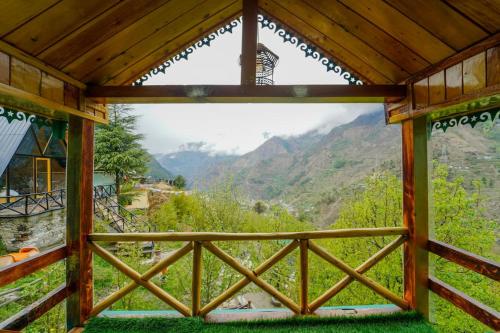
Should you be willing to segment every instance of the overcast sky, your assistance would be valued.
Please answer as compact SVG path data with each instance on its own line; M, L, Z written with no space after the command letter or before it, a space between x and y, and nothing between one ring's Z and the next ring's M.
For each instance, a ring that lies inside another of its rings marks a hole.
M138 131L145 134L144 146L153 154L174 152L191 142L206 142L204 149L224 153L243 154L256 148L271 136L284 136L299 135L315 129L325 132L338 125L352 120L359 115L381 109L382 104L152 104L148 105L135 105L136 111L139 116ZM225 33L214 40L210 47L203 47L194 51L189 57L188 61L181 60L168 68L166 74L160 74L149 80L144 84L240 84L240 67L238 62L241 51L241 24L231 33ZM332 72L326 72L325 67L312 58L305 58L303 53L268 30L260 29L259 40L280 57L274 76L275 84L343 84L347 82Z

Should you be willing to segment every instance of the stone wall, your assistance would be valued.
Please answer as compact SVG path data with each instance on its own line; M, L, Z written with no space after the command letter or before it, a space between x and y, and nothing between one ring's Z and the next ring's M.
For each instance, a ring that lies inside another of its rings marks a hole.
M17 252L20 248L28 246L35 246L39 249L42 250L55 245L64 243L66 230L65 228L66 208L58 210L47 212L37 215L28 217L0 218L0 236L8 251L11 252Z

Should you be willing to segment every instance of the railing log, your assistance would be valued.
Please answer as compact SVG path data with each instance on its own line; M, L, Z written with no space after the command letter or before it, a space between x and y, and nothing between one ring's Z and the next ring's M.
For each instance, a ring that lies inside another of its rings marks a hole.
M176 251L166 258L163 259L156 264L145 272L140 278L144 280L149 280L156 275L169 266L173 264L193 249L193 245L191 241L188 244ZM132 281L124 287L113 293L95 305L90 314L91 316L95 316L135 289L139 286L136 282Z
M202 268L202 246L200 242L194 242L193 259L192 284L192 316L198 316L201 306L201 290Z
M69 290L64 283L40 299L13 316L0 323L0 330L6 329L9 330L21 330L40 317L62 301L68 296Z
M448 244L435 240L429 240L427 247L429 251L441 257L453 262L466 268L472 270L496 281L500 281L500 265L496 262Z
M49 251L41 253L22 261L0 268L0 288L19 279L35 272L41 269L59 261L67 257L67 248L65 245L61 245Z
M204 316L231 297L235 295L239 291L252 282L252 280L247 277L244 277L202 308L200 312L200 316ZM299 242L295 240L289 244L276 253L265 261L254 270L254 274L258 276L261 275L299 246Z
M284 295L275 288L263 280L250 270L242 265L235 259L219 248L213 244L207 241L208 242L203 242L203 246L230 266L241 274L247 277L258 286L272 296L273 296L295 313L300 313L300 307L296 304L291 299Z
M458 290L434 277L430 276L428 283L429 289L444 299L450 302L456 306L491 328L496 331L500 331L500 313L497 311L475 300Z
M302 239L346 238L355 237L389 236L394 235L405 235L409 232L403 227L388 227L386 228L366 228L344 229L318 231L298 232L257 233L228 233L206 232L173 232L151 233L123 233L119 234L107 233L96 233L89 235L89 240L94 241L104 241L109 242L128 241L132 242L145 241L198 241L202 242L207 241L238 241L261 240L278 240L283 239L287 240Z
M325 250L311 241L309 241L309 248L320 257L329 262L356 280L362 283L380 295L406 311L409 307L407 302L399 297L389 290L376 282L366 277L359 273L355 270L350 267L345 263L339 259L335 257L330 254Z
M305 315L309 313L308 304L308 240L300 240L300 306L301 314Z
M89 243L89 247L96 253L113 266L126 275L138 284L148 289L150 292L182 314L188 318L191 314L190 309L176 299L161 288L155 284L149 281L142 279L141 275L129 266L117 258L112 254L103 248L96 244Z
M380 250L359 266L355 269L358 273L363 274L396 249L405 242L405 236L399 236L398 238L390 243ZM351 275L346 276L323 294L318 297L318 298L309 304L309 308L311 312L315 311L325 303L337 294L355 280Z

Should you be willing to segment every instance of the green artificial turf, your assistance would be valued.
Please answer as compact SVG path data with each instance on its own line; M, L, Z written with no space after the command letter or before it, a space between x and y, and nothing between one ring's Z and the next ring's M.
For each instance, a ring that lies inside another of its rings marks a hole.
M202 319L196 318L94 318L86 325L84 333L162 333L170 332L183 333L255 333L259 332L274 333L295 332L299 333L314 332L335 332L358 333L371 332L390 333L394 332L423 333L435 332L430 325L418 314L410 312L362 317L332 317L328 318L308 317L298 317L286 319L219 323L205 323Z

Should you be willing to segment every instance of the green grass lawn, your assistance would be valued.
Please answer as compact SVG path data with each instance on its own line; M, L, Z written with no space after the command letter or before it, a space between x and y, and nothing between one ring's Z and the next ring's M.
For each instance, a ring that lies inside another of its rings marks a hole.
M333 332L358 333L371 332L390 333L394 332L423 333L435 332L429 323L417 314L408 312L394 314L363 317L338 317L322 318L312 317L283 319L242 322L214 323L206 323L198 318L98 318L92 319L86 327L84 333L162 333L166 332L185 333L244 333L257 332L274 333L295 332L299 333L314 332Z

